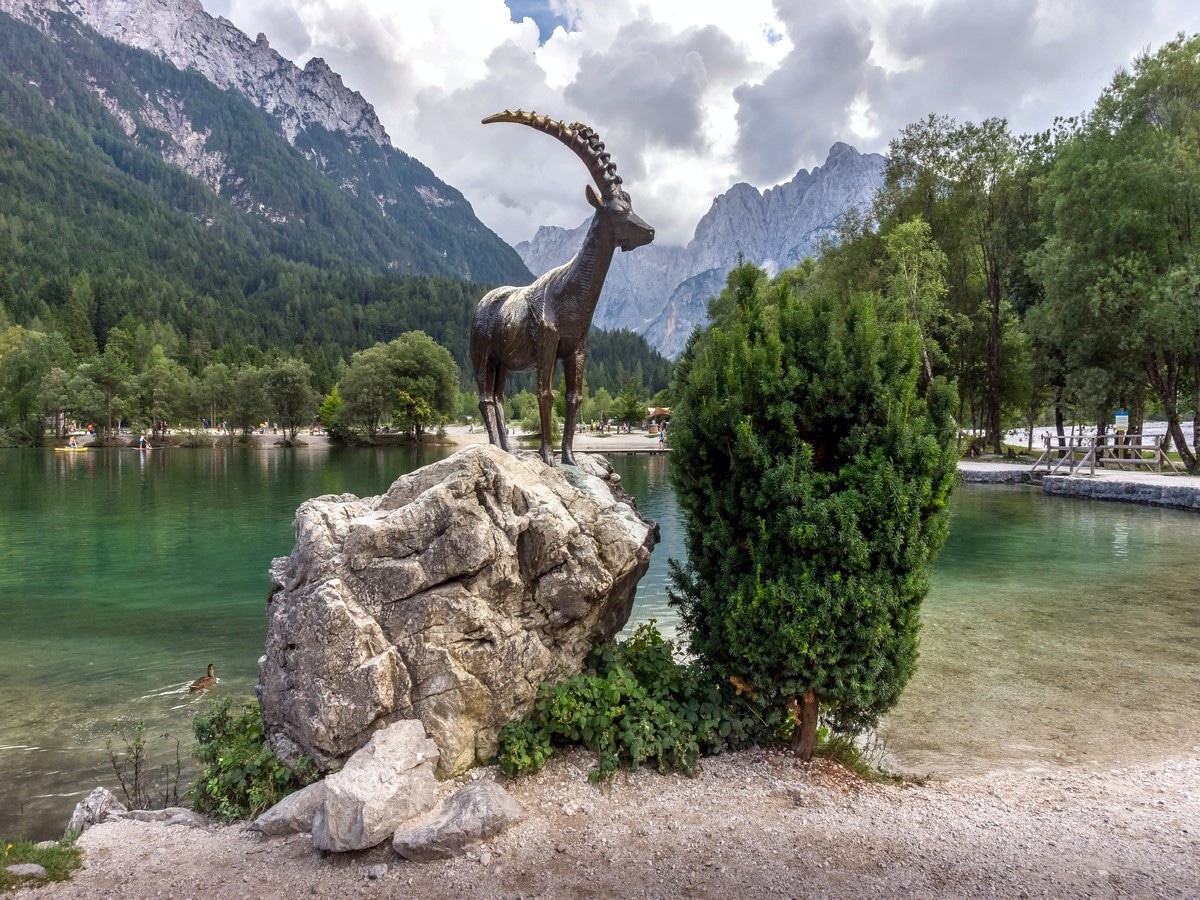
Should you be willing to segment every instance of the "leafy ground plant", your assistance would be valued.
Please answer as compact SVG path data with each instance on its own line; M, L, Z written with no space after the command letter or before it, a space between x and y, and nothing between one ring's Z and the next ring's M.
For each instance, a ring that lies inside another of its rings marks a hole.
M0 841L0 891L14 890L18 887L38 887L49 883L67 880L82 864L82 852L73 842L61 841L49 846L42 846L26 840ZM30 877L16 876L7 870L9 866L23 863L41 865L48 873L42 877Z
M215 814L228 821L255 817L289 794L317 780L320 776L311 760L303 757L293 770L275 756L266 741L261 711L257 704L248 702L235 714L230 698L223 698L209 705L206 712L192 720L197 743L193 753L202 766L192 788L193 804L198 812Z
M627 641L603 644L590 654L585 672L561 682L541 685L531 713L500 730L498 763L509 777L539 771L558 746L580 745L596 752L599 766L589 774L590 781L604 780L622 766L634 769L651 762L661 771L693 772L700 757L742 747L764 740L774 729L751 704L696 665L676 662L672 643L664 640L652 623L640 626Z

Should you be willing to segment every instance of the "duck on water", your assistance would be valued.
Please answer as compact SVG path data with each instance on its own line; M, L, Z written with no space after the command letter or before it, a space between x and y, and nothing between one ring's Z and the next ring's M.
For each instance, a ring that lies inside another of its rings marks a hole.
M207 667L207 674L193 681L189 687L189 692L196 692L209 689L214 686L216 680L215 675L215 665L210 663Z

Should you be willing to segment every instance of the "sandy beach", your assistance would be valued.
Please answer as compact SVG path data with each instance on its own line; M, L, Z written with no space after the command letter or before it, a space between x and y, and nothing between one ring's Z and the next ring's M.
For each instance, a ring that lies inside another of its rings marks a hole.
M600 434L586 431L576 435L572 446L576 452L600 453L609 452L659 452L660 447L657 435L642 431ZM487 436L482 427L476 426L453 425L446 428L444 437L433 433L425 437L428 444L442 443L457 446L487 443ZM312 435L302 432L296 436L301 450L306 447L316 449L328 446L328 438L323 435ZM263 446L273 446L282 440L281 435L268 432L264 434L254 434L253 441ZM537 450L536 437L519 440L513 435L514 444L521 449ZM555 450L560 446L556 442Z

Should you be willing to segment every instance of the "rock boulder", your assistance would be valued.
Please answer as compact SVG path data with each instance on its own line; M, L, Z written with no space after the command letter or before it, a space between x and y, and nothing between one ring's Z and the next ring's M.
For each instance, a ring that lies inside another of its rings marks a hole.
M265 655L259 660L259 698L274 751L286 761L309 754L325 769L339 767L379 729L399 719L420 718L440 752L438 771L446 776L493 757L500 727L530 707L539 683L577 673L592 646L615 635L628 619L637 583L646 570L659 529L638 514L603 458L578 454L579 466L547 468L532 452L514 455L480 444L400 478L381 497L328 496L308 500L297 510L293 554L274 561Z
M389 838L401 824L433 808L436 802L434 766L438 754L433 742L426 737L423 725L417 720L402 720L376 732L364 748L352 756L341 770L327 777L312 819L313 845L319 849L340 852L370 848Z
M394 833L392 843L394 850L401 856L412 861L428 861L462 855L470 846L491 837L520 820L523 810L518 801L495 781L481 780L466 785L454 794L427 820L407 823Z
M269 837L276 837L290 834L311 832L316 812L323 807L325 802L325 785L323 780L309 785L289 795L261 815L247 826L248 830L259 832Z
M100 824L111 818L116 818L127 811L127 807L119 801L109 789L102 787L95 787L89 795L77 804L68 823L66 831L67 836L77 836L96 824Z

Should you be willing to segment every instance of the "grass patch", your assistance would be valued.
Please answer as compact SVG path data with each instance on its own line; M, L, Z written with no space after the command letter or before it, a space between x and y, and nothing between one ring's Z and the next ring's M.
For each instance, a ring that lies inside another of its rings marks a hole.
M41 847L32 842L24 840L0 842L0 891L10 891L20 887L36 887L69 879L82 865L82 852L72 841L62 840L50 846ZM44 877L19 877L7 871L8 866L24 863L38 864L48 871Z
M881 763L885 748L877 737L862 738L853 734L833 732L822 726L818 731L815 755L836 762L865 781L879 783L900 783L908 780L886 770Z

